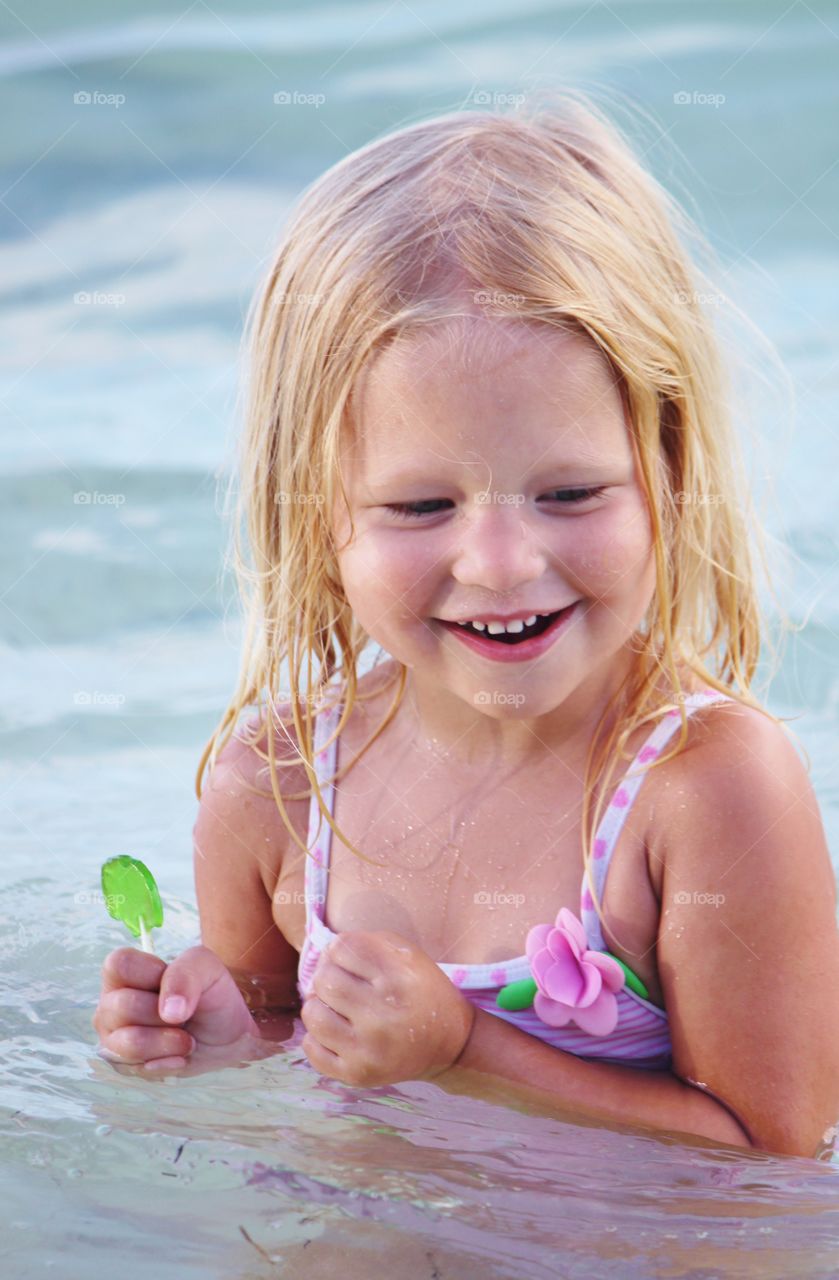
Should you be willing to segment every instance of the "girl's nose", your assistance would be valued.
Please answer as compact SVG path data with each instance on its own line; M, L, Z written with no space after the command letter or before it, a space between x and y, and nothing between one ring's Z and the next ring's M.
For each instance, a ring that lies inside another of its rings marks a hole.
M458 540L451 574L464 585L481 586L490 591L509 594L520 585L536 580L543 575L546 565L545 548L535 530L524 514L521 505L475 502L466 526Z

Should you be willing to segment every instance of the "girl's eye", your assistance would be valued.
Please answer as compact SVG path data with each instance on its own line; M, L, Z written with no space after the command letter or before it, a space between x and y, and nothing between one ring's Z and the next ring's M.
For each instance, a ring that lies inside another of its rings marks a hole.
M428 514L437 514L437 512L428 509L442 504L450 500L435 499L403 504L387 504L385 508L401 518L418 518ZM557 499L563 505L570 505L583 502L603 492L605 485L596 488L578 489L562 489L551 491L551 495L565 495ZM416 508L427 508L422 511Z
M600 494L605 490L606 486L600 486L583 489L562 489L551 491L555 494L569 495L565 500L567 504L580 503Z
M414 508L426 508L441 504L448 500L425 500L420 502L405 504L388 504L386 509L392 512L399 517L420 517L427 514L436 514L436 512L425 510L417 510Z

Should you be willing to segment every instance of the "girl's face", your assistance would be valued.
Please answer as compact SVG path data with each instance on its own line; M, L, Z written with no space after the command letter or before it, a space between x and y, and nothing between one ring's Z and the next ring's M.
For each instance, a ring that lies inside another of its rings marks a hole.
M355 526L354 540L340 495L333 516L342 579L352 611L372 638L411 670L412 681L429 696L458 698L474 715L505 721L547 716L563 704L582 721L585 707L628 670L629 641L644 617L656 585L650 525L615 377L597 346L584 336L475 314L389 347L370 364L356 391L354 420L343 443L341 466ZM537 655L514 657L518 647L486 639L473 645L447 623L552 613L575 606ZM486 644L502 649L507 661L480 651Z

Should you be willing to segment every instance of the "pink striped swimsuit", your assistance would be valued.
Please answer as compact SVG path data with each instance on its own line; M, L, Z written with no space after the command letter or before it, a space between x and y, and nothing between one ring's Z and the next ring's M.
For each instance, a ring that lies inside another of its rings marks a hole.
M472 1003L555 1047L582 1057L651 1070L666 1070L671 1064L671 1045L667 1012L624 986L617 992L618 1020L613 1032L603 1036L592 1035L571 1023L559 1028L548 1026L530 1009L510 1011L497 1007L496 994L504 985L532 976L527 954L489 964L459 964L438 962L439 967ZM305 860L306 931L298 966L298 990L302 1000L307 996L319 953L335 935L324 923L332 829L321 818L315 795L311 796L307 845L313 855ZM673 709L662 717L631 763L604 814L596 834L592 870L596 891L602 904L609 863L627 815L645 775L647 762L655 758L680 724L679 712ZM328 812L334 815L334 786L325 781L335 773L338 739L322 749L340 717L340 705L323 706L315 721L315 768ZM601 926L583 875L579 913L591 950L608 951L602 933ZM716 690L704 690L685 698L686 715L710 703L732 699Z

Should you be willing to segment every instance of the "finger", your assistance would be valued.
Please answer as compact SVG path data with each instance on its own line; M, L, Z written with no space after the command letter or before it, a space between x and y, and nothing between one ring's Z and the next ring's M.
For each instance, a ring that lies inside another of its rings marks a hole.
M322 1044L314 1034L309 1033L302 1038L301 1047L310 1064L321 1074L340 1079L342 1072L342 1066L340 1056Z
M183 1057L175 1056L166 1058L154 1059L144 1064L145 1069L149 1071L158 1071L176 1069L187 1066L187 1059Z
M167 963L161 957L132 948L123 947L111 952L104 961L102 971L102 994L124 987L134 987L145 990L157 990Z
M93 1025L100 1035L106 1035L122 1026L131 1025L140 1025L157 1027L165 1025L160 1018L158 1012L158 993L142 991L131 988L121 988L102 995L93 1020Z
M161 1019L167 1023L182 1023L189 1020L201 1003L201 1014L209 1017L229 1006L229 985L232 979L219 957L209 948L199 945L184 952L167 966L161 980L158 1009Z
M301 1020L308 1031L312 1033L323 1046L336 1053L345 1052L353 1047L355 1039L351 1024L345 1017L328 1006L318 996L310 995L301 1008Z
M330 959L320 957L312 978L311 990L330 1008L348 1018L352 1012L369 1003L370 997L370 982L350 972Z
M117 1056L123 1063L138 1065L154 1059L175 1056L187 1057L194 1050L195 1040L189 1033L179 1028L151 1028L139 1026L120 1027L104 1038L101 1048Z
M323 953L327 959L358 978L371 983L387 962L387 957L383 950L381 935L365 931L349 931L340 933L329 942Z

